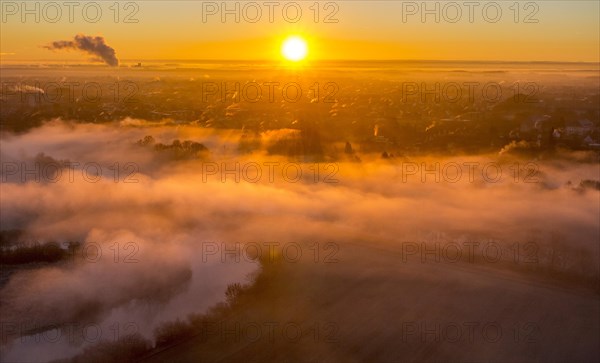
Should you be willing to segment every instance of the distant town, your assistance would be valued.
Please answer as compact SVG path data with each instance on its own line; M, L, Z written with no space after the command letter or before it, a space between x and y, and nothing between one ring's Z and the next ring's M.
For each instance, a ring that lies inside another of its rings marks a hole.
M190 125L209 128L244 130L243 147L251 149L252 141L263 132L276 129L295 129L300 131L301 145L282 148L281 152L294 155L321 153L332 143L349 143L354 151L384 153L388 155L426 152L459 153L499 152L508 147L526 152L550 151L562 148L577 150L600 150L600 94L593 76L563 73L532 74L479 72L480 83L469 82L472 73L447 71L431 72L408 72L396 75L383 70L359 69L355 72L331 72L325 79L317 73L305 75L292 74L278 75L276 83L269 78L269 72L258 70L251 79L245 72L221 72L217 70L186 70L174 72L146 69L140 63L132 65L124 77L99 76L83 81L76 71L60 78L20 77L3 76L0 118L2 131L24 131L56 118L68 121L102 123L131 119L140 119L159 124ZM433 82L440 74L449 80ZM562 79L572 77L574 82L563 83Z

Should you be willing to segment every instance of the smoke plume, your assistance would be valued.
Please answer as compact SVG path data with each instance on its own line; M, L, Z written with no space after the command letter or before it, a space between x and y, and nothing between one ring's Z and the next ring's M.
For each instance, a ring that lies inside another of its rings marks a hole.
M72 41L66 41L62 40L53 42L44 48L52 50L69 49L80 50L98 57L103 62L110 66L118 66L119 62L116 56L114 48L111 47L106 44L104 37L100 36L89 36L81 34L76 35Z

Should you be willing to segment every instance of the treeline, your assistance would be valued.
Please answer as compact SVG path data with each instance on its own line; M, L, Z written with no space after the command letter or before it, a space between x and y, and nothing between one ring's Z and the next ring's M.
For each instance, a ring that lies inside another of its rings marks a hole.
M200 143L194 141L188 140L181 141L177 139L172 141L171 144L157 143L153 136L148 135L136 142L136 145L144 147L150 147L156 152L167 155L171 158L177 160L193 159L202 157L206 153L209 151L207 147Z
M23 230L16 230L4 230L0 231L0 264L9 265L13 265L33 263L54 263L66 259L72 254L73 250L78 243L74 242L61 243L54 241L43 243L36 242L26 243L21 242L23 234ZM67 248L62 248L61 245L69 247Z

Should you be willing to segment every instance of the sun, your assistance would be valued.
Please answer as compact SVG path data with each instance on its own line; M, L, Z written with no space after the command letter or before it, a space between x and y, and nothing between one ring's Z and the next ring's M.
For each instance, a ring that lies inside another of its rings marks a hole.
M305 40L298 36L291 36L286 39L283 43L281 50L283 57L290 61L297 62L303 60L306 56L308 52L308 48L307 44Z

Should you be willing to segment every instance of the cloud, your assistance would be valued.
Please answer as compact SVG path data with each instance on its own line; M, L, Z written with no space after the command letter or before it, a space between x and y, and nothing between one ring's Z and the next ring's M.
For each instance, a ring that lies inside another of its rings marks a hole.
M72 41L55 41L45 47L46 49L55 50L68 49L79 50L98 57L102 61L108 65L114 67L118 66L119 62L116 56L115 50L111 47L107 45L104 38L100 36L89 36L81 34L76 35Z

